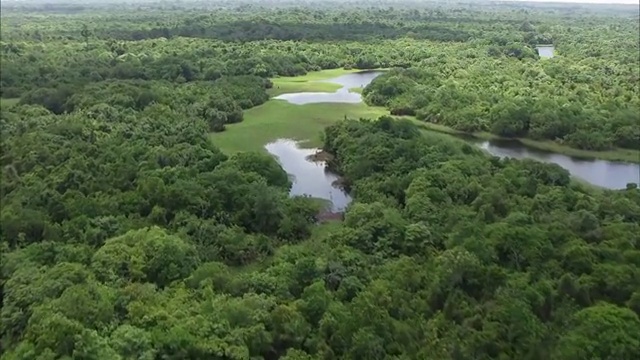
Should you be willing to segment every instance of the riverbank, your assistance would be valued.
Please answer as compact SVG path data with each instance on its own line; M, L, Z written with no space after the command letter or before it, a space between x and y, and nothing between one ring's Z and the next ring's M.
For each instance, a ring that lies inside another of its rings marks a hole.
M432 131L453 135L472 136L479 139L486 140L515 140L530 148L560 154L577 158L588 159L595 159L633 163L640 163L640 151L628 149L619 149L603 151L596 151L577 149L549 140L535 140L527 138L508 138L485 132L468 133L456 130L443 125L424 122L417 122L421 128Z
M308 156L307 158L309 161L316 162L329 162L333 160L334 159L333 155L321 149L318 150L318 151L313 154Z

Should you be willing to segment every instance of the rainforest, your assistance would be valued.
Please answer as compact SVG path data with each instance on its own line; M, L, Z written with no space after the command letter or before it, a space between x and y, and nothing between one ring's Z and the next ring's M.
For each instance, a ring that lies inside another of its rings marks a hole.
M347 0L88 1L6 0L0 4L0 359L168 360L173 359L294 360L637 359L640 349L640 31L638 6L487 1Z

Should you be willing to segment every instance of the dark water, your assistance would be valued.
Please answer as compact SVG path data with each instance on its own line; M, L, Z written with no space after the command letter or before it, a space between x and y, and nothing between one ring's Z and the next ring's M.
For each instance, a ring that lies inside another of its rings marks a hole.
M554 46L552 45L540 45L535 48L538 50L538 53L541 58L550 58L554 57Z
M301 149L294 140L280 139L272 143L267 144L265 147L268 152L276 157L283 168L292 177L293 185L290 192L291 195L305 195L330 201L332 205L332 211L343 211L351 201L351 197L334 183L340 178L338 176L327 169L325 162L314 162L307 159L308 156L316 153L319 149Z
M274 99L282 99L294 104L301 105L312 103L359 103L363 101L361 95L357 93L349 92L350 88L364 87L370 83L375 77L379 76L383 72L375 71L367 71L348 74L327 80L322 81L327 82L336 83L344 86L337 91L332 93L326 92L309 92L281 94Z
M486 141L475 138L465 137L465 140L472 142L495 156L504 157L510 157L520 159L527 158L545 162L557 164L569 171L573 176L594 185L611 189L620 189L625 188L627 183L640 183L640 164L635 164L602 160L588 159L582 159L545 151L529 148L517 141L503 140L498 140Z

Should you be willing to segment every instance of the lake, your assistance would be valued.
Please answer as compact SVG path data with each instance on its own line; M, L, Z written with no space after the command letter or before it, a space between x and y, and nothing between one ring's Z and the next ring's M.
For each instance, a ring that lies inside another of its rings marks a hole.
M475 144L495 156L503 157L526 158L557 164L569 171L571 175L594 185L611 189L620 189L625 188L627 183L640 183L640 165L614 161L581 159L560 154L543 151L528 147L518 141L504 140L486 141L470 137L464 137L465 140ZM292 194L299 195L307 193L312 196L327 199L333 197L337 207L342 208L351 200L347 194L332 186L332 182L337 179L337 175L324 172L324 165L309 162L306 158L309 154L313 154L315 150L299 149L294 142L287 140L283 140L269 145L267 150L279 158L285 170L299 179L292 190ZM365 86L382 73L378 71L369 71L343 75L326 81L341 84L342 88L333 93L322 92L316 93L299 93L283 94L277 97L298 105L325 102L358 103L362 101L360 94L348 92L350 88ZM553 46L539 46L540 57L553 57ZM310 175L306 175L304 171L309 171ZM282 155L282 160L278 154Z
M277 158L283 169L288 173L292 180L293 185L290 191L290 195L305 195L330 201L331 203L331 211L336 212L341 212L345 210L347 206L351 201L351 197L337 184L341 177L327 169L325 162L308 160L308 157L315 154L320 149L308 149L300 148L297 142L287 139L280 139L276 141L268 144L265 147L268 152Z
M323 80L323 82L329 82L338 84L343 86L335 92L310 92L282 94L273 98L287 101L293 104L301 105L313 103L358 103L362 102L362 96L358 93L350 92L349 89L354 88L364 87L383 72L378 71L364 71L344 75L328 80Z
M552 45L540 45L535 48L538 50L538 53L541 58L550 58L554 57L554 46Z

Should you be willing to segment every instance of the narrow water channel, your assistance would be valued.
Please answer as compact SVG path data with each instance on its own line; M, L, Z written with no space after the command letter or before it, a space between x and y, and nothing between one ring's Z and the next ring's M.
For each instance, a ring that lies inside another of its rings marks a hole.
M628 183L635 183L640 184L640 164L633 164L627 163L593 159L583 159L571 157L565 155L539 150L524 146L519 142L515 140L493 140L489 141L474 139L466 139L473 143L495 156L522 159L526 158L533 159L538 161L557 164L569 171L571 175L579 179L600 187L611 189L624 189Z

